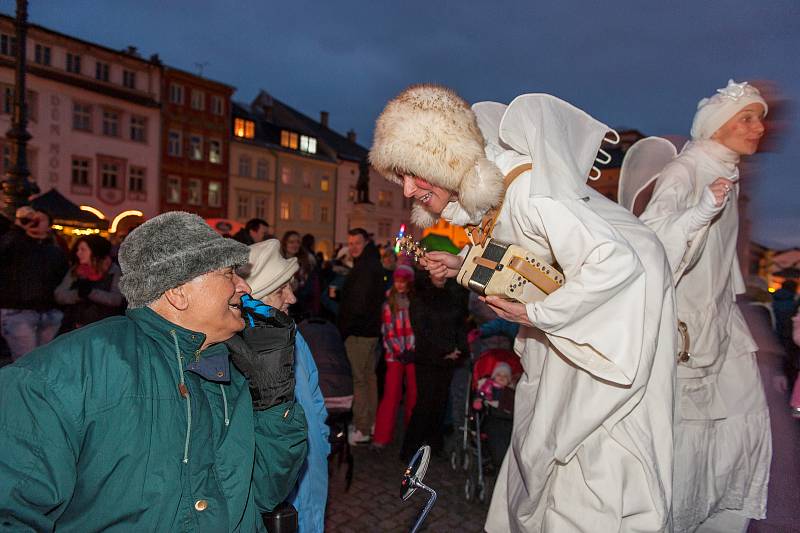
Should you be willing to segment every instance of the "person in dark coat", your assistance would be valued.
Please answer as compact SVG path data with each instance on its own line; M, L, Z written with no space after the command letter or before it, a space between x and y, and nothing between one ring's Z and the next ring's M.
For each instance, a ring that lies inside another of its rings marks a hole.
M253 218L248 221L232 238L244 244L249 245L263 241L269 238L269 223L263 219L257 218Z
M411 325L415 335L416 345L415 364L416 368L417 400L405 436L401 451L401 457L408 460L421 444L429 444L434 453L441 453L443 446L443 425L450 385L454 370L468 354L467 335L468 293L453 280L434 282L427 273L418 275L410 305Z
M355 228L349 231L348 240L348 250L354 261L353 267L344 282L339 300L339 328L345 340L345 344L353 375L354 394L353 417L354 430L350 434L351 444L368 442L374 423L377 406L377 377L375 371L375 355L381 328L381 310L384 294L383 268L378 250L363 228Z

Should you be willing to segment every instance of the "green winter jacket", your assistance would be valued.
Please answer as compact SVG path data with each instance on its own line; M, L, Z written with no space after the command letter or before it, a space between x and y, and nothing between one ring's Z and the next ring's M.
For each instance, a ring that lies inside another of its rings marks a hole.
M260 515L284 500L294 484L307 450L305 417L300 406L291 401L265 411L254 412L246 380L229 362L227 348L219 343L199 352L205 336L173 325L148 308L130 309L126 316L106 319L61 337L0 370L0 530L51 531L265 531Z

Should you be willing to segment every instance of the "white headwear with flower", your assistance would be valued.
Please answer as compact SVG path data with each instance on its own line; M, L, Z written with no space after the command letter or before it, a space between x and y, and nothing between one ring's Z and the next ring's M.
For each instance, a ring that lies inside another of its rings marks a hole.
M763 105L765 117L769 107L758 90L747 82L737 83L730 78L726 87L717 90L713 96L700 100L693 122L691 130L692 139L710 139L715 132L737 113L750 104L757 103Z

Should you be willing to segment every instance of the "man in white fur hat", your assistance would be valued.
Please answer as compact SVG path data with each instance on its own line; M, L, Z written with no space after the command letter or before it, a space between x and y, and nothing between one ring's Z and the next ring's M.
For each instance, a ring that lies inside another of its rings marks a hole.
M502 204L492 238L522 247L563 268L566 283L542 301L525 305L493 297L484 299L501 317L522 324L515 345L525 371L517 387L512 443L500 470L485 528L490 532L550 532L663 531L669 528L672 468L672 412L676 343L673 289L668 264L658 238L636 218L586 185L588 174L608 127L563 101L545 94L522 95L509 105L487 102L470 107L452 91L438 85L414 85L389 102L377 122L370 161L386 178L404 187L404 196L414 198L413 219L425 227L441 218L459 225L478 224L487 211ZM432 252L424 262L434 276L455 276L462 262L461 257ZM505 189L504 177L520 173Z
M736 295L746 291L736 253L738 225L739 158L754 153L765 130L763 122L768 106L755 87L730 80L727 86L700 101L691 129L692 140L659 174L654 193L641 219L655 230L665 247L675 276L678 317L688 326L691 356L678 364L676 397L674 501L673 510L675 531L745 532L750 518L765 518L771 450L769 414L755 357L756 346L736 302Z

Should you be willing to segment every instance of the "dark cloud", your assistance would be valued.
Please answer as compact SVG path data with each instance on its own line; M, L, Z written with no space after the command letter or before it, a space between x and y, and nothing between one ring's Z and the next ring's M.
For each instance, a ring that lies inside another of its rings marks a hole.
M146 54L158 53L169 63L194 72L196 63L206 63L204 74L238 87L236 98L249 101L261 87L313 117L322 109L330 111L332 126L340 130L356 128L361 142L369 145L374 120L387 99L412 82L433 81L453 86L468 100L508 101L523 92L550 92L576 104L612 126L634 127L649 134L686 134L698 99L724 84L728 78L775 80L785 96L795 102L800 94L799 70L789 64L800 49L800 4L796 0L703 2L680 0L665 2L572 0L568 2L445 0L294 2L192 0L160 2L150 0L103 2L80 0L31 1L31 20L69 34L119 48L134 43ZM790 148L800 145L800 133L790 128L784 143L787 151L760 157L759 177L751 192L755 239L800 246L800 237L790 230L800 223L797 206L800 188L794 175L800 166L800 155Z

